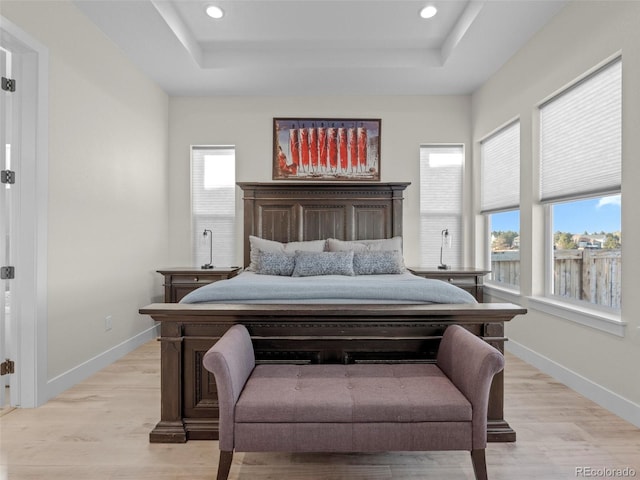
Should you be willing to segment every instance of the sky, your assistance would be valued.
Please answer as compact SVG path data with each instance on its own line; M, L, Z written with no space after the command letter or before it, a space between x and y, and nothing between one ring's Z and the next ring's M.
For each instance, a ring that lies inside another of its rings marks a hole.
M612 232L621 231L621 195L612 196L558 204L553 208L554 224L553 231L569 232L574 234L589 233ZM492 215L491 231L519 231L519 212L506 212Z

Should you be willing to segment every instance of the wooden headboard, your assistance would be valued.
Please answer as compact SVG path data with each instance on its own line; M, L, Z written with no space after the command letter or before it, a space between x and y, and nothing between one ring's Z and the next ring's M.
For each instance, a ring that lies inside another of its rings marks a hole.
M390 238L396 236L402 236L402 208L403 192L410 183L364 183L360 182L312 183L253 183L239 182L238 186L243 190L244 210L244 266L250 265L249 235L282 242L314 240L329 238L349 240Z

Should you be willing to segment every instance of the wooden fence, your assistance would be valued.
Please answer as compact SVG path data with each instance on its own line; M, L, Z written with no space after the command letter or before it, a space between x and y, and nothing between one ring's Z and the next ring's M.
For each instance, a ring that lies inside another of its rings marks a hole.
M494 281L510 285L517 286L519 285L520 269L520 251L500 251L491 253L491 279Z
M614 308L621 308L621 251L612 249L568 249L568 250L554 250L554 265L553 294L559 296L588 302L594 304ZM515 251L492 252L492 280L506 284L519 285L519 252Z

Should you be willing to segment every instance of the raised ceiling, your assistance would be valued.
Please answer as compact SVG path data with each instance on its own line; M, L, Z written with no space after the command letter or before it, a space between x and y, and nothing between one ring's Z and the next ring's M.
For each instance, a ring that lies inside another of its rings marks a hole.
M479 87L560 10L567 0L442 0L436 1L369 0L75 0L75 4L93 22L143 71L172 96L249 95L426 95L469 94ZM217 21L205 15L205 8L212 3L224 9L225 16ZM437 16L423 20L418 13L428 3L438 8Z

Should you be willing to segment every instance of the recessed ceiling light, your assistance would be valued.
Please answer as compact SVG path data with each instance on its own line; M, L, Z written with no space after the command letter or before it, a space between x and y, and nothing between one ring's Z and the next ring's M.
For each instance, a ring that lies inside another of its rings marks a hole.
M420 11L420 15L421 17L426 19L431 18L435 16L437 12L437 8L434 6L430 5L430 6L425 7Z
M206 8L206 11L207 15L215 19L219 19L223 17L224 16L224 12L221 8L217 6L211 5Z

